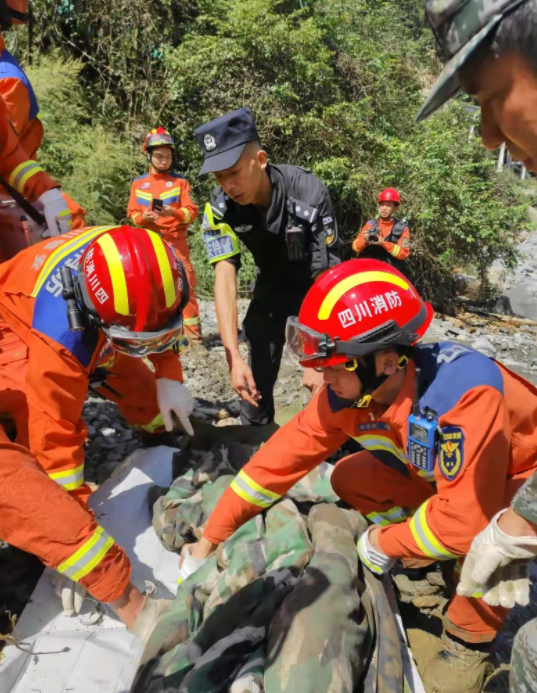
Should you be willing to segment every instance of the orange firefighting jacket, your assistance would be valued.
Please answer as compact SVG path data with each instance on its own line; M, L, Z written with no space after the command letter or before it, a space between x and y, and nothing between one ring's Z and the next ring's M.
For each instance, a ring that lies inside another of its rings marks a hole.
M37 151L41 145L44 132L42 123L39 117L39 109L36 97L31 84L25 73L11 54L7 51L3 37L0 34L0 96L4 99L9 117L19 140L20 145L26 154L25 160L37 161ZM63 195L72 217L72 230L84 228L86 211L64 193ZM60 187L55 184L50 187ZM49 188L44 188L40 193Z
M10 120L8 110L5 101L0 97L0 175L28 200L33 202L46 191L61 186L47 175L39 164L29 158L19 143L19 139Z
M64 264L76 271L80 257L88 244L102 233L114 227L95 227L78 231L71 231L61 236L44 240L18 253L14 258L0 265L0 318L24 344L24 353L17 354L19 358L27 358L28 362L25 388L29 413L29 448L48 472L82 468L84 457L83 446L87 433L82 417L82 411L88 390L90 376L98 366L106 367L110 360L110 350L104 334L100 329L69 332L59 270ZM155 368L155 376L182 381L182 370L180 360L176 354L169 350L161 354L154 354L149 357ZM0 332L0 355L4 335Z
M35 159L43 137L43 126L38 116L39 112L37 100L32 87L25 73L11 54L6 48L4 39L0 34L0 94L6 103L11 121L19 138L19 142L30 159Z
M382 219L368 221L364 226L353 242L352 247L355 253L360 254L370 247L366 242L364 237L374 225L379 224L379 234L380 246L370 246L374 248L381 247L394 258L400 261L404 261L408 258L410 251L410 234L408 225L403 231L399 238L394 243L389 239L390 235L397 220L393 218L386 221Z
M374 402L366 409L352 408L325 386L304 410L271 438L240 472L226 491L209 519L203 535L214 544L224 541L242 524L276 501L307 473L322 462L351 436L378 460L421 484L426 480L436 484L436 493L408 519L381 529L379 539L384 553L393 558L424 557L444 560L467 553L472 539L502 506L507 477L537 468L537 388L493 360L460 344L446 342L417 346L407 368L404 384L394 403L388 408ZM420 407L436 410L443 433L438 444L436 465L433 472L425 472L410 464L408 456L408 422L415 391L415 363L420 366Z
M128 216L135 225L144 227L159 233L166 239L172 241L174 237L184 236L186 229L198 216L198 208L191 198L191 187L186 179L173 172L163 173L157 173L149 172L133 181L127 212ZM173 216L166 217L162 216L155 222L145 220L142 216L144 211L151 208L153 199L162 199L164 207L168 205L173 209Z

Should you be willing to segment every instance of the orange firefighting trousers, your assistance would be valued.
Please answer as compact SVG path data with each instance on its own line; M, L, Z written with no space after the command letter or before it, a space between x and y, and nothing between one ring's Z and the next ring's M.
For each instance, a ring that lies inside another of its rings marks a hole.
M388 513L393 507L405 508L409 515L435 493L434 487L422 478L408 478L394 469L383 464L372 455L365 451L346 457L337 463L331 478L331 484L336 494L352 507L365 516L374 513ZM491 607L481 599L463 597L456 594L451 600L447 610L446 629L467 642L487 642L492 640L500 629L509 610L499 607ZM512 498L527 476L533 473L534 469L507 480L504 507L508 506ZM457 582L457 570L453 580Z
M109 387L100 387L97 391L107 399L116 403L125 419L131 424L152 433L161 428L163 424L158 406L155 375L141 359L136 359L116 354L113 364L106 369L106 383ZM0 352L0 419L9 426L14 423L16 430L16 443L29 448L28 418L29 415L25 391L26 374L28 365L28 348L7 326L4 322L0 320L1 347ZM91 492L85 483L70 491L71 496L85 504ZM63 466L59 475L57 469L44 469L59 485L69 471ZM73 473L77 464L73 460ZM46 388L46 377L42 386Z
M197 280L190 257L190 251L185 233L181 234L167 235L163 234L163 238L174 247L185 266L190 289L190 294L189 301L183 312L183 318L186 336L199 336L201 332L199 307L194 290L197 284Z
M131 565L124 552L95 520L90 512L86 511L66 492L49 478L31 454L20 446L10 442L0 427L0 538L14 546L35 555L45 564L84 586L94 598L102 602L113 602L121 596L127 587L131 573Z

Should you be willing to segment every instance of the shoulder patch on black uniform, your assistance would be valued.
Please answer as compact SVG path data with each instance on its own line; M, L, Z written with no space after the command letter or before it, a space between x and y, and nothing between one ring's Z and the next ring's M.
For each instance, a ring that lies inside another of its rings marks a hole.
M293 210L293 215L297 219L308 223L313 225L317 217L317 208L309 206L305 203L298 200L291 200L291 207Z
M403 248L408 249L410 246L410 239L406 237L404 239L403 237L402 244Z
M441 472L448 481L454 480L460 472L464 463L464 445L465 437L462 428L455 426L445 426L442 430L442 434L440 438L438 462Z

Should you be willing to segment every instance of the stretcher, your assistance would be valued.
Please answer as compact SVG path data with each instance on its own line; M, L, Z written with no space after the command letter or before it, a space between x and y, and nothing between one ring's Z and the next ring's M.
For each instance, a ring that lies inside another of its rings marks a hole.
M109 609L101 606L102 614L95 611L96 604L88 600L80 617L71 618L63 615L60 600L53 592L51 570L46 568L13 633L20 644L5 648L0 664L0 693L129 693L143 650L141 642L127 630ZM92 496L90 504L98 521L126 551L132 563L132 582L143 591L147 580L158 586L158 597L172 598L177 591L178 557L161 546L152 527L147 495L153 485L168 487L172 481L172 457L175 449L163 446L134 452ZM385 577L384 585L399 627L407 691L413 693L425 693L410 653L390 579Z

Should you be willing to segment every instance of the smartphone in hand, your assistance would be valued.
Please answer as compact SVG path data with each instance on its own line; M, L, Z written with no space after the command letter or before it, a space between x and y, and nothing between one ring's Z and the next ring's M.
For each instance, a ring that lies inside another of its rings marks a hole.
M152 204L151 209L154 211L159 212L163 211L164 204L163 200L156 198L152 200Z

